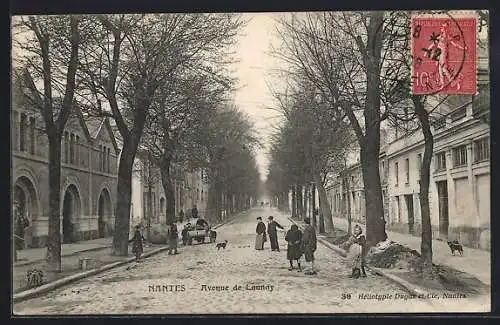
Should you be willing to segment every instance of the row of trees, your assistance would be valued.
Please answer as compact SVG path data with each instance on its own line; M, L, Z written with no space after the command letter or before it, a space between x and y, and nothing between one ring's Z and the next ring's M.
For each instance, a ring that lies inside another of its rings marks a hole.
M148 157L159 169L167 201L166 208L167 222L174 220L174 194L169 167L175 162L187 170L203 167L209 169L209 177L220 194L225 189L238 198L237 203L241 205L241 197L248 197L257 187L242 188L237 186L240 180L258 180L253 152L256 142L247 118L229 104L228 95L234 88L236 80L231 77L230 67L234 60L231 50L244 23L238 14L138 14L134 15L89 15L18 17L13 23L15 46L21 55L15 59L20 70L19 79L28 103L39 109L44 121L49 144L49 230L47 246L47 261L57 270L61 270L60 243L61 136L72 111L77 105L88 116L110 117L123 143L119 163L113 246L114 254L127 256L130 224L131 182L134 162L139 149L147 151ZM241 129L235 130L230 123L239 122ZM217 194L214 205L219 205L221 196Z
M371 12L332 12L291 14L279 20L277 32L281 43L275 46L274 53L286 66L286 78L299 87L294 88L295 95L283 105L279 99L280 108L297 106L302 115L297 126L285 109L287 124L291 126L293 133L281 131L274 149L292 141L299 134L301 141L284 147L284 154L274 155L270 167L270 181L276 184L286 179L282 188L274 188L276 193L289 191L291 185L297 182L296 176L302 175L301 184L310 173L319 189L321 208L327 232L332 231L331 214L321 192L322 179L314 176L316 166L306 160L312 158L334 168L326 171L338 173L343 166L340 162L352 133L358 147L366 202L366 226L368 247L386 239L381 183L379 169L380 131L382 123L414 132L419 129L424 135L425 147L420 173L420 199L422 223L422 235L421 248L423 269L429 275L432 265L432 239L429 202L429 187L430 167L433 148L433 138L431 124L437 107L444 102L455 99L437 95L417 96L410 93L412 59L409 52L411 32L410 13L401 11L395 12ZM314 156L316 141L311 142L304 135L320 134L323 121L328 131L320 138L327 148L326 152L334 152L333 156ZM320 111L329 117L316 120L316 124L310 124L305 112L314 110L319 104ZM310 93L316 94L317 101L298 104L306 98L311 98ZM305 142L306 151L299 147ZM304 134L301 127L308 129ZM350 127L346 128L344 123L348 123Z

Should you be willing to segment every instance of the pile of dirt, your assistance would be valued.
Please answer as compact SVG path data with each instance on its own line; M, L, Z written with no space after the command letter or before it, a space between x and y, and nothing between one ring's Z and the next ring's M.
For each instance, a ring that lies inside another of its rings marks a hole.
M412 270L418 270L419 267L420 255L417 251L405 246L392 241L386 241L378 244L370 249L366 257L366 262L370 265L380 268L394 268Z

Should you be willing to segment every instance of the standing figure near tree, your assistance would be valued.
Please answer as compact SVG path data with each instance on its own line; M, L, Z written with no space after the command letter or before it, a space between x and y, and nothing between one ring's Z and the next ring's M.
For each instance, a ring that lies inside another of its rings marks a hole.
M272 251L280 251L279 246L277 235L277 228L284 229L280 224L273 220L273 216L269 216L268 218L269 222L267 228Z
M168 241L169 245L169 249L168 253L169 255L174 254L178 254L177 249L178 235L178 231L177 227L175 223L172 223L169 227L167 233Z
M361 274L361 276L366 278L364 255L365 257L366 241L364 234L363 236L362 228L358 225L354 226L353 234L349 240L349 248L348 259L350 260L352 272L348 277L355 278L359 278Z
M287 256L288 261L289 259L290 266L289 271L292 271L294 269L293 264L293 260L296 260L298 265L298 271L301 272L302 270L301 266L300 259L302 255L302 233L299 229L297 225L293 224L291 228L286 234L285 239L288 243Z
M306 263L311 263L305 274L312 275L316 274L314 266L314 253L317 248L317 244L316 231L310 223L310 218L303 218L306 225L303 232L302 241L302 247Z
M15 249L18 250L22 250L25 246L24 238L25 232L25 228L29 227L29 222L27 218L22 215L19 207L16 203L14 206L14 241Z
M142 234L140 230L141 226L136 224L133 238L129 240L129 244L131 242L133 243L132 250L132 251L136 258L136 262L138 262L143 252L143 241L145 241L145 239Z
M257 217L258 223L256 228L256 232L255 249L258 250L263 250L264 248L264 243L266 240L266 227L261 217Z

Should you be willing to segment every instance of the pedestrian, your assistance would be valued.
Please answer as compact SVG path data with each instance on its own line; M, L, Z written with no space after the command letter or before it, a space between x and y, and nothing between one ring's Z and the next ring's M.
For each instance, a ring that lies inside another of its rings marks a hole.
M355 225L353 230L353 234L349 240L348 244L349 246L348 259L350 262L352 271L349 277L358 279L356 278L362 277L366 277L365 266L365 258L366 240L362 230L361 226Z
M311 263L305 274L312 275L316 274L314 263L315 258L314 257L314 252L316 251L317 245L316 231L314 227L310 223L310 218L303 218L306 225L303 232L302 241L302 251L303 251L306 263Z
M132 250L133 254L135 254L136 260L136 262L138 262L143 252L143 241L145 241L145 239L142 234L140 230L141 226L136 224L133 238L129 240L129 244L131 242L133 243Z
M298 272L302 272L301 264L300 259L302 255L302 233L299 229L297 225L293 224L291 228L286 234L285 239L288 243L287 254L287 259L289 260L290 266L289 271L292 271L294 268L293 264L293 260L296 260L298 265Z
M274 251L278 251L279 253L279 246L277 234L277 228L284 229L280 224L273 220L273 216L269 216L268 219L269 221L267 229L271 246L271 250Z
M172 253L174 254L178 254L177 247L178 235L178 231L177 227L175 223L172 223L169 227L167 233L169 248L168 254L171 255Z
M186 224L185 224L181 233L181 235L182 241L184 246L186 246L188 242L188 232L190 229L192 224L188 223Z
M196 205L194 205L191 211L192 218L198 218L198 211Z
M14 238L15 238L14 242L16 250L20 250L24 249L25 245L24 239L25 233L25 228L29 227L29 220L25 217L24 217L20 211L18 204L15 204L14 209Z
M182 223L184 219L184 212L182 208L179 212L179 222L180 222Z
M264 222L262 222L262 217L257 217L258 223L256 228L256 232L255 249L258 250L263 250L264 248L264 244L266 240L266 227Z

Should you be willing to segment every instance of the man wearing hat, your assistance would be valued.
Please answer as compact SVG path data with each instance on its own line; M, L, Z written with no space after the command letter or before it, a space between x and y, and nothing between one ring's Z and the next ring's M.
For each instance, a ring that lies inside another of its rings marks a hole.
M303 218L306 225L303 231L302 242L302 251L304 254L305 260L307 264L311 263L309 268L306 270L305 274L312 275L316 274L314 267L314 253L317 247L317 242L316 231L314 227L310 223L310 218Z
M273 216L269 216L268 219L269 220L268 225L268 232L272 251L280 251L279 248L278 240L277 235L277 228L284 229L280 224L273 220Z

